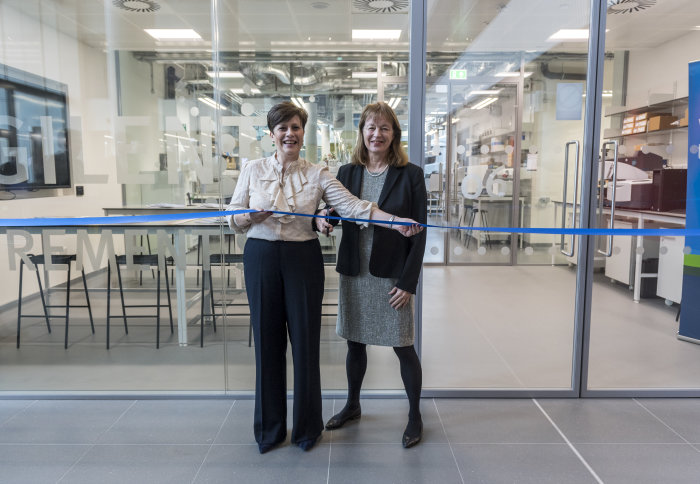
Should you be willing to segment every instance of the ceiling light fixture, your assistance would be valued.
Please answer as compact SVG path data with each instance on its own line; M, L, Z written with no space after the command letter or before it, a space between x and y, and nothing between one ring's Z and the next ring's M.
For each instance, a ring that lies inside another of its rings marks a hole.
M206 105L211 107L215 109L223 110L227 108L226 107L222 105L217 103L212 99L208 97L204 96L198 98L199 101Z
M496 77L518 77L520 76L520 72L507 72L503 71L505 72L500 72L496 74ZM534 73L532 72L524 72L524 77L526 78L532 75Z
M291 101L300 108L305 109L304 103L302 98L300 97L293 97L292 96Z
M378 77L377 72L352 72L351 77L357 79L375 79ZM386 72L382 72L382 76L386 76Z
M401 30L382 30L360 29L352 29L352 40L398 40L401 34Z
M150 0L113 0L112 4L116 7L120 8L129 12L140 13L150 13L156 11L160 9L160 5L154 1Z
M195 31L192 29L143 29L146 33L157 40L162 41L191 40L202 40L201 36Z
M497 94L501 92L501 89L494 89L490 90L475 90L470 92L469 95L486 95Z
M560 29L560 30L551 35L547 40L550 41L586 41L589 36L589 29Z
M217 77L216 76L218 72L218 78L242 78L244 77L242 73L238 71L207 71L206 74L211 78Z
M352 94L377 94L377 89L364 89L361 88L357 89L352 89Z
M471 107L471 109L478 110L483 108L491 104L497 100L499 98L495 97L488 97L486 98L475 105Z

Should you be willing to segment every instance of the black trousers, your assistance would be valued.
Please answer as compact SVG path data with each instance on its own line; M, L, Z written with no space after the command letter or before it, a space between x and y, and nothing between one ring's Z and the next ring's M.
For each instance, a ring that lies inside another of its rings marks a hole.
M271 241L249 238L244 249L244 274L255 343L256 381L254 428L255 439L259 443L275 443L285 439L287 430L286 422L287 408L286 361L287 335L291 344L294 374L293 423L291 441L295 443L318 437L323 429L319 358L321 317L324 286L324 271L322 255L318 239L303 242Z

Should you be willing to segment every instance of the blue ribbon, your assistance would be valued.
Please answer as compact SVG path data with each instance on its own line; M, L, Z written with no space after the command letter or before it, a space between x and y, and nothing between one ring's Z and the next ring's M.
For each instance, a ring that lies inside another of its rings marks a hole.
M256 212L253 208L229 211L217 211L165 214L101 217L32 218L0 219L0 227L30 227L89 226L145 224L159 222L220 217L238 214ZM700 228L688 228L676 229L664 228L642 229L578 228L548 228L538 227L532 228L498 227L451 226L432 224L417 224L425 228L480 231L489 232L523 234L581 235L624 236L700 236ZM414 225L408 222L395 221L391 222L357 218L351 218L279 211L269 211L275 214L300 216L312 218L320 218L363 223L378 223L396 225Z

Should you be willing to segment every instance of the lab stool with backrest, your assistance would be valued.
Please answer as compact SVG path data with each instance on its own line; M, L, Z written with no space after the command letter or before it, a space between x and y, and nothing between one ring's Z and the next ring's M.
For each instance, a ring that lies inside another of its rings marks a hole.
M157 284L156 295L156 301L152 304L127 304L125 300L123 282L121 274L120 266L127 264L127 255L121 255L116 257L116 266L115 270L117 274L122 310L122 315L112 315L110 305L112 264L108 262L107 279L107 317L106 348L110 349L110 323L112 318L122 318L124 323L125 333L128 334L128 329L127 318L152 318L154 314L131 314L127 315L127 309L134 308L156 308L156 348L160 347L160 310L163 306L168 308L171 334L174 333L170 288L167 267L164 273L167 298L167 304L161 302L161 271L158 264L158 254L133 254L133 265L155 268ZM166 260L166 266L172 263L172 258L168 257Z
M65 304L48 304L40 276L39 266L45 265L46 260L44 255L40 255L28 254L28 259L34 264L43 310L43 314L22 314L22 307L23 277L24 259L20 260L19 279L18 313L17 320L17 338L16 347L20 348L20 334L22 318L44 318L45 320L48 332L51 333L50 318L60 318L65 319L65 327L64 348L68 348L69 318L71 308L87 308L89 316L92 333L95 333L94 325L84 269L81 269L81 273L86 302L86 304L71 304L70 300L71 282L71 262L76 261L76 254L70 254L66 255L56 254L51 255L51 264L56 265L64 265L67 267L66 294ZM65 315L52 315L48 313L51 308L65 308Z

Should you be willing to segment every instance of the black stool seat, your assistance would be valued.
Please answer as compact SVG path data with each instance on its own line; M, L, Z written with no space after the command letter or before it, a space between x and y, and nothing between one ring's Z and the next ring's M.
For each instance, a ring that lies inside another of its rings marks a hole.
M43 309L43 314L22 314L22 307L23 279L24 258L20 260L19 283L18 312L17 323L17 336L16 347L20 348L20 340L21 322L22 318L44 318L45 320L48 332L51 333L50 318L61 318L65 319L65 325L64 348L68 347L69 320L70 308L87 308L88 310L92 334L95 334L94 324L84 269L81 269L81 273L86 301L86 304L71 304L70 300L71 280L71 263L77 260L76 254L51 254L51 264L58 265L65 265L67 269L66 292L66 299L65 304L47 304L41 279L39 269L39 265L46 265L46 258L43 254L39 255L29 254L27 256L34 266L41 300ZM51 308L65 308L65 315L52 315L48 313Z
M107 321L106 348L110 349L110 323L112 318L122 318L124 323L125 333L128 334L128 329L127 318L152 318L154 314L131 314L127 315L127 308L156 308L156 348L159 348L160 342L160 311L161 307L168 307L171 334L174 333L171 299L169 281L167 267L164 272L167 298L167 304L161 302L161 272L158 263L158 254L134 254L132 257L133 264L141 266L149 266L156 269L157 289L156 302L152 304L126 304L123 287L123 283L121 275L120 266L127 264L127 255L121 255L116 257L116 269L118 280L122 310L122 315L112 315L110 306L111 284L111 263L108 264L107 277ZM172 265L173 261L172 256L166 259L166 265Z

